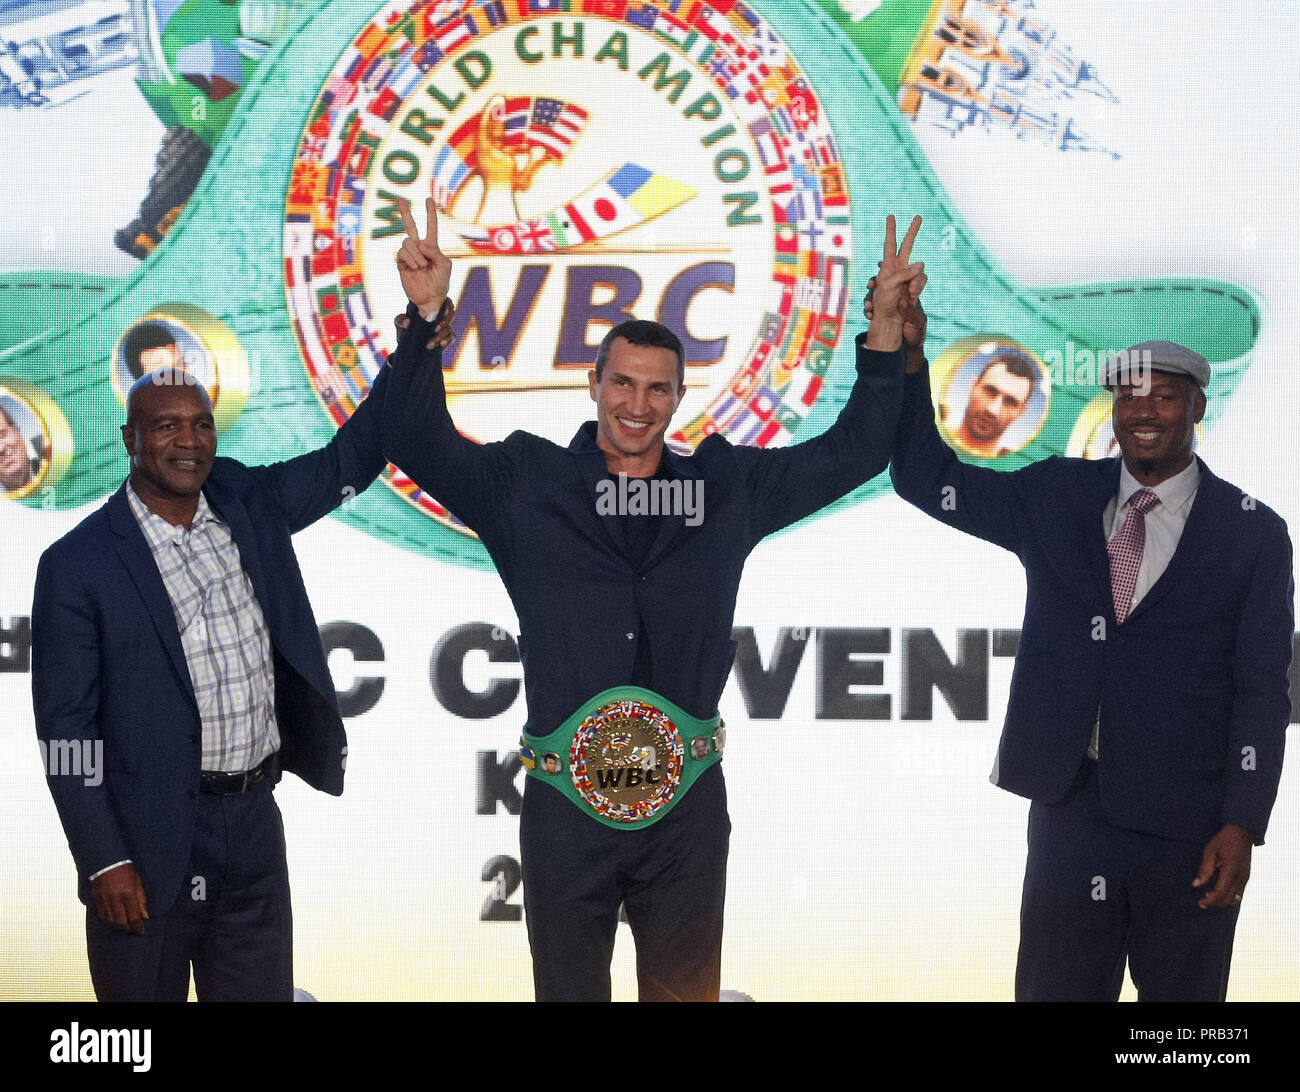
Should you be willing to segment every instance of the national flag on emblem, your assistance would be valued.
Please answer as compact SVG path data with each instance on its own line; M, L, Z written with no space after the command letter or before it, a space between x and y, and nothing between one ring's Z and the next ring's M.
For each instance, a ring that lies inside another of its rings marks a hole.
M383 46L388 35L384 28L372 23L366 27L362 33L355 41L353 47L359 56L368 62Z
M637 165L627 163L610 177L609 184L620 195L645 219L652 219L694 198L697 192L693 187L659 175Z
M803 158L808 167L815 169L828 166L838 161L838 151L834 144L833 138L828 134L823 134L806 141L803 147Z
M335 107L342 107L348 105L356 96L357 88L355 82L339 77L331 77L326 83L322 97L322 101L327 101Z
M643 222L644 218L629 202L626 197L614 183L614 176L605 179L574 199L572 204L597 237L604 237L626 230Z
M310 211L316 200L320 178L325 168L301 160L293 164L288 190L287 204L292 208Z
M303 213L290 213L287 217L284 245L284 251L287 257L295 257L310 254L312 249L312 229L308 218Z
M749 404L752 411L763 420L769 419L780 402L779 396L774 391L767 387L760 387L752 396Z
M556 248L556 242L548 224L541 220L532 220L515 225L520 251L525 253L540 252L553 252Z
M767 423L747 409L743 414L738 417L731 427L731 435L737 442L747 445L754 445L765 428Z
M301 257L286 258L285 265L285 273L286 285L291 291L291 296L298 286L308 283L310 278L309 258Z
M340 270L339 285L345 296L365 288L364 273L360 268L352 267L345 272L341 266ZM342 242L339 247L342 249Z
M321 137L311 133L305 133L300 146L300 155L302 159L317 162L321 161L325 153L327 141Z
M567 154L569 148L585 127L589 115L582 108L559 99L539 95L534 101L528 137L562 157Z
M358 139L347 159L347 166L351 172L359 175L368 173L369 164L374 148L373 143Z
M321 314L328 314L338 311L341 301L336 286L328 282L323 285L317 285L313 282L316 289L317 311Z
M804 418L792 407L784 402L776 407L775 416L781 426L792 433L796 431Z
M800 400L803 405L811 407L815 404L823 386L824 380L821 375L814 375L809 381L807 386Z
M712 419L718 429L725 429L744 410L744 403L734 394L728 391L717 400L712 408Z
M318 248L312 258L312 272L314 277L326 276L335 270L338 258L335 246L330 242L321 247L318 239Z
M393 70L393 64L387 56L378 56L371 61L363 75L363 83L373 89L385 86L388 82Z
M821 281L801 278L796 282L795 291L795 304L801 308L808 310L819 311L823 310L823 302L825 291L825 287Z
M426 74L431 69L442 59L443 53L435 40L431 39L420 46L412 55L412 62L421 72Z
M820 188L814 187L801 189L795 192L792 198L789 210L790 218L796 221L821 220L823 212Z
M582 11L586 14L605 17L614 20L622 20L625 14L628 5L627 0L582 0Z
M848 194L843 169L838 164L818 171L824 196L824 204L829 207L845 207L848 202Z
M425 73L407 58L398 69L398 75L388 84L399 98L404 100L424 77Z
M508 22L510 18L503 0L481 0L476 10L481 12L490 26L495 27L502 25Z
M785 324L784 316L770 312L764 314L760 337L760 341L764 343L773 344L780 340Z
M344 310L350 321L351 328L358 329L365 325L373 317L369 307L368 296L363 293L351 293L344 296Z
M623 19L628 23L652 31L659 15L657 9L649 3L629 7Z
M823 244L826 234L820 221L816 220L797 220L798 234L807 251L819 254L824 248Z
M570 0L528 0L528 8L531 12L543 13L570 12Z
M354 205L344 205L340 207L337 221L339 234L346 236L355 236L360 233L362 221L361 207Z
M527 133L532 110L533 102L531 96L513 96L505 99L501 107L501 118L504 128L505 143L510 144L521 143Z
M443 145L439 150L435 159L430 183L432 195L441 208L448 209L454 197L472 174L465 162L450 145Z
M829 372L831 360L831 354L824 346L820 346L815 342L808 353L806 359L806 366L809 372L816 376L825 376Z
M763 118L748 126L758 149L764 167L769 168L785 162L783 147L785 143L776 131L768 118Z
M767 447L771 441L781 430L783 426L778 420L770 419L765 425L758 435L755 441L756 446L761 447Z
M590 228L570 205L548 213L545 218L547 223L559 249L567 249L595 238Z
M467 17L461 16L432 27L432 37L444 55L448 55L472 39L474 31Z
M818 123L820 114L817 101L806 78L801 77L785 85L785 91L790 101L790 107L792 114L808 123Z
M399 95L390 87L385 86L369 105L369 112L373 115L391 121L401 102Z
M325 338L332 346L348 340L350 331L346 315L340 311L322 316L320 320L321 327Z
M839 335L841 324L839 317L826 314L822 314L813 335L816 340L829 346L833 346Z
M792 262L796 259L799 248L797 232L792 227L787 226L776 229L775 238L775 246L776 258L778 262Z
M666 12L661 11L654 27L654 33L659 37L671 42L680 48L685 48L687 42L693 33L690 27L673 15Z
M768 178L768 189L774 205L774 210L779 210L778 220L787 221L791 218L785 214L795 190L787 164L783 159L779 164L765 171Z

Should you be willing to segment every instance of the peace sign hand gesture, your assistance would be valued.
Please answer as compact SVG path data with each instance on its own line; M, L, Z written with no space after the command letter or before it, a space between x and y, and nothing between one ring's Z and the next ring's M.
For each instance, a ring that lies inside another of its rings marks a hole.
M904 319L912 302L918 298L925 282L924 262L909 263L910 254L921 224L921 217L914 217L901 245L895 245L896 231L895 219L891 214L887 219L883 257L871 293L874 297L873 306L868 313L869 322L867 348L889 351L897 350L903 342Z
M422 316L431 319L437 314L447 296L452 262L440 249L438 241L437 207L434 198L426 198L427 233L422 239L413 217L409 202L404 198L398 198L397 203L407 234L396 256L396 260L403 288L410 302L414 303Z

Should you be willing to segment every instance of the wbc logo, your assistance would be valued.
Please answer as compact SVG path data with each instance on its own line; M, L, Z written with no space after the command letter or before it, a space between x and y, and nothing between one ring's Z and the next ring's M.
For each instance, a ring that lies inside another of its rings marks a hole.
M677 332L687 352L687 388L672 443L690 449L712 432L761 447L789 444L819 397L845 318L852 232L847 180L828 119L809 80L779 34L750 7L734 0L478 0L408 3L399 0L378 11L336 62L312 106L299 142L286 199L284 245L287 301L306 367L328 413L340 424L353 412L396 343L392 317L405 307L392 259L404 236L397 199L438 201L442 249L452 256L457 338L443 359L450 410L464 434L485 442L522 428L565 444L586 414L586 376L603 333L626 317L656 318ZM463 532L451 513L390 467L387 484L436 519Z

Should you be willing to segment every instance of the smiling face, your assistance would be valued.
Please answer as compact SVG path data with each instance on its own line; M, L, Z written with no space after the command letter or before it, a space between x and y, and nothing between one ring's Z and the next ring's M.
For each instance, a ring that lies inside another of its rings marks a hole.
M589 373L590 394L597 407L597 444L606 455L607 466L611 473L623 472L633 477L647 477L656 473L661 459L665 435L683 393L678 378L679 367L676 354L669 348L634 344L619 336L613 341L599 379L594 370Z
M138 382L132 390L128 406L128 422L122 429L123 441L131 458L131 483L145 505L173 523L188 523L215 457L216 433L211 404L207 394L184 371L159 372ZM153 382L159 376L166 377L166 382Z
M12 492L22 488L28 484L31 478L31 468L26 445L20 430L13 423L4 409L0 406L0 488L8 492Z
M960 431L960 440L975 451L996 449L1006 429L1024 413L1034 386L1033 380L1025 376L1015 374L1000 360L989 365L972 386Z
M1171 477L1187 467L1193 459L1194 425L1202 420L1206 405L1204 393L1188 376L1152 372L1149 386L1123 385L1115 387L1113 411L1114 432L1129 471L1143 485L1154 485Z

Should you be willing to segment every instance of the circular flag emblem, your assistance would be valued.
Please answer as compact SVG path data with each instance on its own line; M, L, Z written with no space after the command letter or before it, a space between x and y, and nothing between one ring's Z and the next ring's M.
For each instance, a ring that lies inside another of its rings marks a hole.
M674 723L662 710L637 700L621 700L604 705L587 717L574 735L569 754L570 775L581 797L601 818L633 824L651 818L670 801L681 782L684 749L680 733Z
M447 2L384 6L335 63L307 117L286 195L284 249L288 307L308 371L330 415L341 425L363 398L396 342L392 318L406 305L392 260L404 236L397 199L438 201L441 245L452 258L457 338L443 358L450 410L464 434L486 442L522 428L566 444L580 421L596 347L609 328L628 317L654 318L675 330L687 350L687 388L671 443L689 449L714 431L759 447L785 445L819 397L845 318L852 229L846 176L827 116L806 74L775 30L744 2ZM455 517L391 468L385 480L405 498L451 527Z

